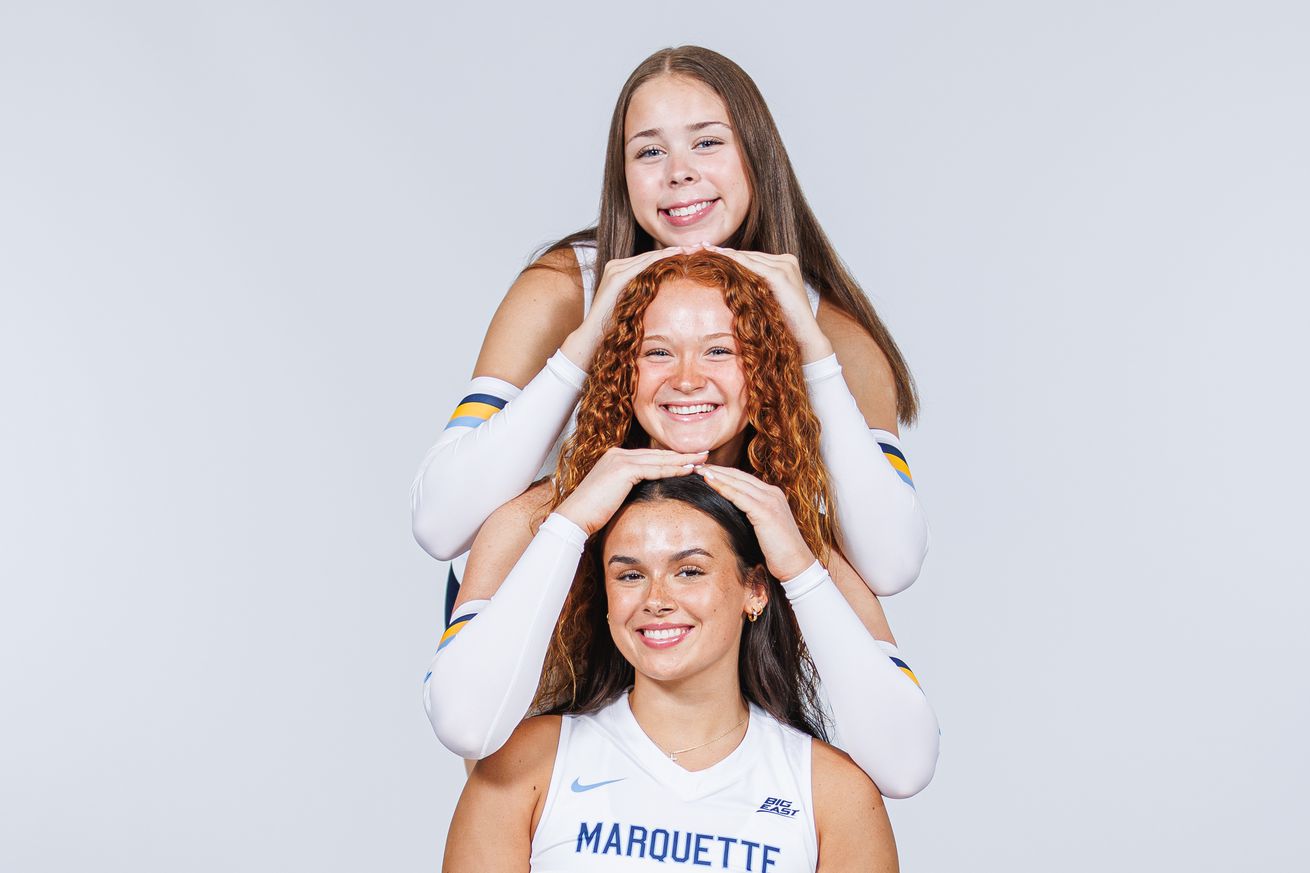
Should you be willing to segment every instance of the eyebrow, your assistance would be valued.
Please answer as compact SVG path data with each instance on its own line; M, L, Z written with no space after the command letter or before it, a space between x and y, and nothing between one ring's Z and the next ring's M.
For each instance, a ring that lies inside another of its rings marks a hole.
M732 127L725 122L719 121L703 121L697 123L691 124L686 127L686 131L693 132L699 131L711 126L719 125L728 128L730 131ZM628 138L626 144L631 144L634 140L645 137L656 137L662 134L662 129L658 128L653 128L641 131Z
M700 338L701 341L724 338L736 338L732 332L719 332L706 335ZM669 338L663 335L653 334L643 336L643 342L654 341L669 343Z
M704 549L694 547L676 553L669 558L670 563L677 562L694 555L700 555L709 558L713 558L713 555ZM637 565L641 563L639 559L629 556L616 554L611 556L607 561L607 565L614 564L620 564L630 566Z

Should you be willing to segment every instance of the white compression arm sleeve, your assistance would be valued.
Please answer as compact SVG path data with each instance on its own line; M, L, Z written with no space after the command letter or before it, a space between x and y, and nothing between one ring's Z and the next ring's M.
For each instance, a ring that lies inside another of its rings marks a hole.
M496 413L494 405L471 398L495 402L496 397L474 391L462 402L450 424L426 455L411 488L412 521L415 538L429 555L447 561L468 550L479 528L495 509L521 494L532 483L572 413L587 374L557 351L538 375L514 397L500 397L504 408ZM477 424L478 414L462 417L459 412L467 407L490 417ZM501 380L486 380L501 386L500 395L518 391Z
M493 597L476 616L460 623L469 606L461 607L433 661L424 688L425 707L437 737L447 749L467 759L481 759L499 750L531 707L554 628L569 591L587 538L584 531L565 517L551 513Z
M842 375L835 354L803 366L811 401L821 424L821 451L833 484L842 552L876 595L888 596L908 588L917 578L929 545L929 527L894 435L885 431L870 431Z
M798 576L783 584L827 696L841 739L841 746L889 798L910 797L924 788L932 778L938 754L940 735L936 716L913 676L884 650L883 645L869 634L818 560Z

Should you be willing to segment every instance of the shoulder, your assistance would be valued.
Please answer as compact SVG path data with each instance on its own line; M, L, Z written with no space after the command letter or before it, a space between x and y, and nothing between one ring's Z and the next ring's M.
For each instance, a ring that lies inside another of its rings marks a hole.
M562 716L547 715L528 718L521 722L504 745L493 754L477 762L470 776L490 785L528 785L533 793L544 793L548 786L561 733Z
M454 871L519 871L524 869L531 852L531 838L549 790L561 722L559 717L544 716L526 720L519 725L503 747L474 766L456 807L448 834L443 869Z
M887 803L875 784L844 751L816 739L812 754L811 779L815 811L815 830L819 836L819 869L896 870L896 840L887 813Z
M576 307L581 320L582 290L581 271L576 257L571 247L565 247L545 253L521 272L507 293L501 305L501 311L508 307L527 307L546 312L556 311L566 312Z
M819 843L819 870L896 871L898 866L895 842L882 795L870 779L844 752L816 739L812 747L812 790L815 825Z
M846 753L827 743L813 738L811 747L812 763L812 783L816 813L826 808L841 806L856 806L881 807L884 801L877 787L872 781Z
M877 377L889 382L893 381L894 375L890 362L869 333L855 318L833 305L826 303L820 306L816 319L824 333L832 344L845 370L857 369L864 375Z
M492 320L475 368L475 374L496 377L521 387L540 371L546 359L583 319L583 297L581 272L572 248L566 246L543 255L521 272L502 300Z
M820 304L816 319L820 328L831 343L844 372L845 379L869 426L897 433L897 397L895 373L887 357L864 327L852 316L828 302Z

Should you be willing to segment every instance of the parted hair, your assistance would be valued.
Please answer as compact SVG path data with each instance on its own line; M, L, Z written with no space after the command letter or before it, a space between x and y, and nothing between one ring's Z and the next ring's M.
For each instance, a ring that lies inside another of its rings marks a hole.
M806 281L820 292L825 302L842 310L866 330L888 360L894 376L898 418L909 425L919 413L917 389L905 358L853 275L838 256L808 204L768 106L753 80L732 59L700 46L683 46L658 50L639 65L624 84L615 105L608 136L598 223L548 246L543 253L561 250L577 242L594 242L597 248L596 267L598 278L608 262L653 250L658 244L637 224L628 194L625 169L625 119L635 91L654 78L670 75L689 78L708 86L724 101L740 150L751 193L749 209L740 229L722 245L730 248L796 256ZM546 266L540 259L527 269Z
M678 501L699 510L720 526L737 560L737 570L744 584L757 581L765 585L769 601L755 622L744 621L738 649L738 679L742 697L782 722L819 739L828 739L817 692L817 674L804 642L794 613L778 580L768 573L754 528L743 512L695 475L639 482L628 495L615 518L590 541L582 562L590 568L585 589L576 600L580 620L588 629L585 646L576 650L577 680L570 694L558 700L548 712L555 714L596 712L616 699L635 682L635 669L621 654L608 627L603 548L609 533L629 505L659 501Z
M747 388L746 407L747 424L743 452L735 465L784 491L797 525L809 548L825 562L836 541L834 498L819 449L820 425L808 401L799 348L766 281L722 254L703 250L661 259L634 278L620 295L608 322L578 406L576 430L564 444L555 472L551 508L557 507L581 482L609 448L648 448L650 439L634 416L638 357L643 337L645 312L665 283L681 279L720 290L730 311ZM577 695L579 678L590 669L586 657L594 628L586 611L598 585L594 567L584 560L564 606L546 660L536 707L548 710Z

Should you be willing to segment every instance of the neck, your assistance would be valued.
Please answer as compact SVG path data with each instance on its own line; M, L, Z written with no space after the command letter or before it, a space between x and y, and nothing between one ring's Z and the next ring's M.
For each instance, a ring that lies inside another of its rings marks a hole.
M677 763L689 770L704 769L723 759L741 742L749 709L742 696L733 660L730 676L711 677L702 675L674 681L657 680L637 673L629 703L633 714L643 731L666 755L684 749L692 749L678 756Z
M737 466L743 454L745 435L739 434L723 446L711 450L708 459L708 463L719 466Z

